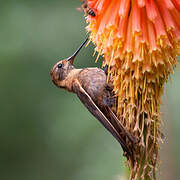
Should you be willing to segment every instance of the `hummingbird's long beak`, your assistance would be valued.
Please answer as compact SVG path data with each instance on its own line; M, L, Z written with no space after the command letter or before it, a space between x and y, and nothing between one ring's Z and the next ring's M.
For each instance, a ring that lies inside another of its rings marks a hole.
M74 54L67 59L69 62L70 60L70 62L73 66L74 60L76 56L84 45L85 45L88 40L88 38L86 38L86 39L74 53Z

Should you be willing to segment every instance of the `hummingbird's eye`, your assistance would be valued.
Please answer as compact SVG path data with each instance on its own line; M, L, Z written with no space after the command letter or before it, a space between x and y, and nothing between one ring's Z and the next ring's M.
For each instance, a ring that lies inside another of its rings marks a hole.
M58 64L58 67L59 69L62 68L63 64L59 63L61 64Z

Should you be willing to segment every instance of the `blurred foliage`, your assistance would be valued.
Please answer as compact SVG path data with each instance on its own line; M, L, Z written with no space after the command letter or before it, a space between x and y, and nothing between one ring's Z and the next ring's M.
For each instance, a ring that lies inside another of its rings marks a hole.
M77 11L76 7L80 6L80 2L72 0L39 0L35 1L31 0L5 0L1 1L0 14L0 70L1 74L0 79L0 107L1 111L0 120L0 179L3 180L62 180L91 180L104 180L115 179L118 174L123 175L122 172L124 161L121 149L117 142L113 138L84 107L75 95L57 88L52 84L49 73L52 66L59 60L67 57L71 55L86 37L85 26L84 14ZM179 125L180 127L179 115L180 97L179 93L180 87L180 81L179 74L177 71L172 78L172 83L168 83L167 88L165 90L164 104L162 110L164 114L165 126L170 133L166 135L171 143L170 149L163 157L168 156L170 152L173 165L162 159L165 169L171 165L175 168L173 174L178 178L178 167L180 167L180 155L179 157L180 143L178 137L180 136ZM98 66L99 68L101 63L95 64L93 55L93 45L91 44L79 54L75 62L76 67Z

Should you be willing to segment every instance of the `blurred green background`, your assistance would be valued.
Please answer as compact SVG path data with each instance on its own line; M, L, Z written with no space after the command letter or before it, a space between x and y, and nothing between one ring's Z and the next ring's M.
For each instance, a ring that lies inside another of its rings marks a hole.
M82 13L75 9L80 6L80 1L76 0L6 0L1 0L0 11L0 102L0 179L3 180L92 180L122 180L124 163L121 149L119 145L113 138L84 107L75 95L55 87L51 81L49 73L52 66L59 60L70 56L86 37L85 28L85 21ZM179 72L176 71L172 77L172 81L165 87L165 95L163 99L162 112L166 137L165 142L161 147L161 158L162 164L160 170L160 179L169 180L169 179L178 180L180 175L179 169L180 165L180 157L179 153L180 149L180 132L179 128L180 124L179 116L180 104L180 83ZM100 66L94 63L95 57L92 57L93 51L93 45L91 44L79 54L75 62L75 67Z

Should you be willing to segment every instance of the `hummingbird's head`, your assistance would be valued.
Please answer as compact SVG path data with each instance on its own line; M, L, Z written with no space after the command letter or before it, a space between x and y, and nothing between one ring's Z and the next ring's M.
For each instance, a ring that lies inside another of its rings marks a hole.
M50 73L51 75L52 80L55 85L59 87L62 87L63 89L64 85L63 79L64 81L72 69L74 69L73 63L74 62L66 59L64 60L62 60L55 64L53 68L52 68Z
M72 69L74 69L73 62L74 64L74 60L76 56L87 41L89 39L87 38L75 52L73 55L66 59L60 61L55 64L51 70L50 74L53 82L56 86L63 88L65 88L65 80L70 72L71 72Z

